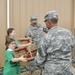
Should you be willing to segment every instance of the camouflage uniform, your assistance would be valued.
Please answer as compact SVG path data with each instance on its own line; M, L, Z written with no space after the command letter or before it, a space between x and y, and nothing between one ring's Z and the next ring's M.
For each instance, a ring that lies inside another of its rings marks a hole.
M75 44L75 39L71 32L69 30L62 28L58 26L54 26L56 27L51 28L48 32L43 38L41 41L39 49L37 55L35 59L38 64L43 64L44 68L42 74L45 75L72 75L71 70L71 64L72 60L71 53L73 51Z
M47 30L46 26L40 24L36 24L36 26L29 25L31 26L27 29L26 33L26 37L31 37L32 38L32 42L36 44L38 50L39 44L42 38L45 34L46 33L48 32L48 28ZM42 68L42 66L41 65L37 65L34 60L31 60L30 62L30 66L33 66L35 71L36 68ZM44 34L44 32L45 32L45 33Z
M38 23L35 27L31 25L30 26L27 30L26 33L26 37L31 37L32 38L32 42L36 44L38 47L40 40L41 42L41 38L44 36L44 32L47 33L48 29L46 28L47 27L39 24Z

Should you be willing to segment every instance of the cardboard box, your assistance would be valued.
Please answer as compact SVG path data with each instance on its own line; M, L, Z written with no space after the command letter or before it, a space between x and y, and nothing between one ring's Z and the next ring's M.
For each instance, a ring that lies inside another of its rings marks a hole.
M35 44L32 44L26 47L21 48L17 48L14 52L15 57L19 57L23 55L24 55L25 58L29 58L27 59L30 60L34 59L37 51L37 48ZM18 40L20 44L26 44L32 42L31 38L19 38ZM22 66L24 66L28 63L22 62L20 62L21 67Z

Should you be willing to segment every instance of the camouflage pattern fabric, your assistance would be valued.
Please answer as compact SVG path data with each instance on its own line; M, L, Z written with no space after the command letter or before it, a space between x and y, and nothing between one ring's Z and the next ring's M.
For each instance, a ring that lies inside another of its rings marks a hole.
M43 75L72 75L71 71L72 59L71 53L74 49L75 45L75 38L72 34L70 30L65 29L58 26L54 26L56 27L51 28L48 32L43 38L40 43L40 48L39 46L38 52L36 56L35 61L39 64L43 64L44 68L42 74Z
M39 44L42 38L45 34L46 33L48 32L48 28L47 30L46 26L40 25L42 24L37 24L35 27L31 25L30 26L27 30L26 33L26 37L31 37L32 38L32 42L36 44L37 48L39 47ZM29 67L34 66L32 67L35 71L36 68L42 68L42 67L36 64L34 60L29 61L30 63ZM45 33L44 34L44 32L45 32Z
M31 37L32 38L32 42L36 44L38 46L41 39L44 35L44 31L46 34L48 31L48 29L46 28L47 27L39 24L38 23L35 27L31 25L30 26L27 30L26 33L26 37Z

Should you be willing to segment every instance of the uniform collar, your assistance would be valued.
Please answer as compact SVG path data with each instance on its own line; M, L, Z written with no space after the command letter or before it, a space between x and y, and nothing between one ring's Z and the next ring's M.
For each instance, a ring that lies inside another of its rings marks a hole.
M37 29L37 25L35 26L30 25L30 28L33 29Z
M48 30L52 30L58 28L60 26L55 26L50 29Z

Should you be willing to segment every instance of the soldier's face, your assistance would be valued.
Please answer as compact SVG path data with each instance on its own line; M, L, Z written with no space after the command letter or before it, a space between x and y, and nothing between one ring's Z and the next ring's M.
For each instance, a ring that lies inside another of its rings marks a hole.
M37 22L32 22L34 21L30 20L32 26L36 26L37 24Z
M49 30L51 28L51 24L49 20L48 20L44 23L46 23L46 26Z
M36 23L32 23L34 22L30 23L33 25L31 26L36 26L38 24Z

